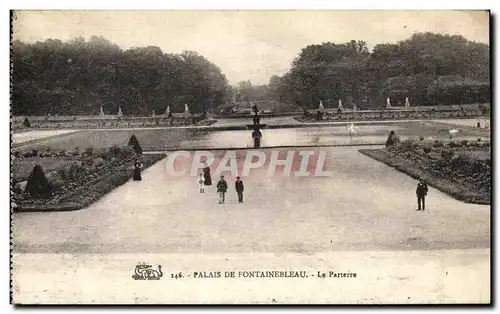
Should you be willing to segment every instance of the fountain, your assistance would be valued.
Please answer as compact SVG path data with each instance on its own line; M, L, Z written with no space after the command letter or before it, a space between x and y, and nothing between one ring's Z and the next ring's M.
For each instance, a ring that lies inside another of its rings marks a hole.
M118 117L122 117L123 115L122 111L120 106L119 106L117 115Z
M252 137L254 141L254 148L260 148L261 140L262 136L262 132L260 130L262 126L263 125L260 125L258 121L261 119L259 118L255 124L256 120L254 116L254 123L252 126L253 128ZM256 115L257 117L257 114Z
M254 148L260 148L262 133L259 129L266 127L266 124L260 124L260 118L257 106L253 104L252 105L252 110L254 111L253 124L249 125L248 124L246 128L253 129L252 133L252 137L254 142Z
M189 108L187 104L185 104L185 108L184 113L185 118L189 118L190 117L190 113Z
M155 110L152 110L152 118L155 118L156 116Z
M391 108L391 104L389 96L387 99L386 108L386 109L390 109Z
M165 116L169 117L171 116L171 112L170 107L168 104L165 111Z
M102 119L105 115L103 109L103 107L101 104L100 109L99 115Z
M355 103L353 103L353 111L357 111L357 107Z

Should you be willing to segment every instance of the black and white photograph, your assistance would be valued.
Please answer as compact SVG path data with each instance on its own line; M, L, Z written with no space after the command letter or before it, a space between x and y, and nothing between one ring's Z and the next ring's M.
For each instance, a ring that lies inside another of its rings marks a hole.
M10 202L11 304L79 304L261 304L400 305L491 304L492 130L491 11L469 10L12 10L10 48Z

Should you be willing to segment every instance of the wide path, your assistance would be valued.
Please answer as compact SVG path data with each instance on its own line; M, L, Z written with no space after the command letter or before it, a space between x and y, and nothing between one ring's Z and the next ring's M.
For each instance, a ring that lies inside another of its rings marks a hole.
M235 179L228 175L230 190L227 204L218 204L213 186L203 196L198 193L195 177L174 179L166 173L166 159L146 170L142 182L128 182L89 207L76 212L44 213L16 213L12 215L13 267L13 297L15 302L32 303L357 303L471 303L490 302L490 206L465 204L431 188L426 212L415 212L415 180L357 152L357 147L327 148L326 170L333 171L333 177L266 177L264 170L252 172L245 180L245 204L238 204L232 185ZM280 278L193 279L193 273L207 271L237 271L284 270L306 271L309 277L305 279ZM134 281L131 277L138 262L163 266L164 276L160 281ZM317 271L356 272L357 278L317 278ZM180 273L192 276L177 280L171 275ZM224 152L215 152L218 160Z
M431 188L428 197L428 212L415 212L415 180L358 152L356 147L343 148L324 148L327 152L326 168L334 173L332 177L268 177L265 169L252 171L246 181L245 204L237 204L232 178L228 176L230 187L227 204L218 205L214 186L205 195L199 195L195 177L173 178L166 173L166 159L145 171L142 182L129 182L110 193L88 208L74 212L30 213L17 213L13 215L12 228L14 250L22 252L125 253L139 252L150 253L298 252L309 253L334 250L399 249L443 249L490 248L490 206L465 204ZM216 158L221 158L224 152L219 151Z

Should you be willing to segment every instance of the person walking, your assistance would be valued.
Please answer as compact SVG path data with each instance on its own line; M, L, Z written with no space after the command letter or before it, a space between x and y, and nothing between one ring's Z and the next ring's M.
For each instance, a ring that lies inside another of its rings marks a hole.
M427 194L428 190L427 184L425 182L422 178L419 180L419 184L418 182L416 192L417 197L418 207L417 211L421 211L419 210L425 211L425 198Z
M239 176L235 179L237 179L235 183L235 188L237 192L238 196L238 201L239 203L243 203L243 195L244 187L243 183L240 178Z
M221 204L225 202L225 194L227 191L227 187L228 189L227 183L224 179L224 177L225 176L221 175L220 179L217 184L217 191L219 194L220 199L219 200L219 204Z
M198 182L200 191L200 193L205 193L204 188L205 179L203 175L203 173L200 173Z

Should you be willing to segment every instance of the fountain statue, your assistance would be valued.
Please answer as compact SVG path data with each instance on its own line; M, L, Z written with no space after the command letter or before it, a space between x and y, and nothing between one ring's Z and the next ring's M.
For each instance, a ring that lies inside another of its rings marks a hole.
M106 116L105 115L103 110L103 106L101 104L100 109L99 116L102 117Z
M170 106L168 104L165 111L165 115L168 116L170 116L171 112L170 110Z
M155 110L152 110L152 117L155 118L156 116Z
M189 108L187 104L185 104L184 116L187 118L190 117L190 113Z
M357 107L355 103L353 103L353 111L357 111Z
M120 106L119 106L117 115L118 117L122 117L123 115L122 111Z
M409 99L407 96L405 99L405 108L409 108L410 106Z
M390 98L388 96L386 106L387 109L391 108Z
M251 125L247 125L247 128L252 129L253 129L252 133L252 137L254 142L254 148L260 148L261 139L262 137L262 132L259 130L267 125L265 124L260 124L260 118L258 109L256 105L252 103L251 102L252 109L254 112L253 120L253 124Z

